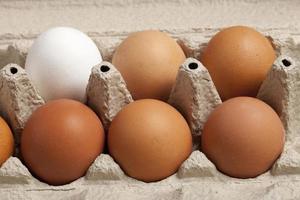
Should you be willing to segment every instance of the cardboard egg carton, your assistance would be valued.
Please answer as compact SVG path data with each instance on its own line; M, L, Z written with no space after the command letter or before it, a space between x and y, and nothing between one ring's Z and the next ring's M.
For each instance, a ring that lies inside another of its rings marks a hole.
M291 199L300 199L300 133L300 81L300 45L275 40L274 43L277 48L278 57L268 74L259 91L257 97L272 106L279 115L285 127L286 133L286 141L283 153L269 171L255 178L247 179L232 178L221 173L215 167L199 149L200 136L206 119L214 108L222 103L209 74L206 68L195 58L188 58L180 67L175 84L170 95L168 102L179 110L186 119L190 127L193 138L193 144L194 150L187 160L182 164L177 173L161 181L150 183L145 183L128 177L110 155L102 154L98 156L88 170L85 176L69 184L60 186L52 186L42 182L32 176L29 170L20 160L18 151L21 134L26 122L34 110L45 103L28 77L26 71L17 64L9 64L0 70L0 113L10 125L14 133L16 145L15 155L9 158L0 168L0 187L1 199L100 199L201 199L205 198L210 199L283 199L287 197ZM99 115L106 131L117 112L133 100L120 73L110 62L104 61L92 69L86 92L88 106ZM197 57L205 43L195 46L187 38L180 38L179 43L188 56Z

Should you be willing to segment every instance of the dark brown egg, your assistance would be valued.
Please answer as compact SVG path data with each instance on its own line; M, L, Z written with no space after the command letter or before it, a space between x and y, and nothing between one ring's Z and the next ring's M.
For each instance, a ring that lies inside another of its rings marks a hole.
M65 99L51 101L40 107L32 114L25 127L21 139L21 153L27 167L40 179L52 185L59 185L68 183L75 180L84 175L97 156L102 152L104 144L104 132L101 122L95 113L85 105L77 101Z
M108 145L110 154L127 174L132 177L146 182L157 181L165 178L176 172L184 160L186 160L192 151L192 139L190 130L186 121L179 112L168 104L157 100L146 99L136 101L128 105L117 114L110 127L108 135Z
M249 97L237 97L226 101L215 109L209 117L206 123L202 134L201 145L202 150L207 156L217 167L221 171L229 176L241 178L248 178L255 177L265 172L270 168L281 153L283 149L285 138L285 131L280 119L273 109L265 103L257 99Z

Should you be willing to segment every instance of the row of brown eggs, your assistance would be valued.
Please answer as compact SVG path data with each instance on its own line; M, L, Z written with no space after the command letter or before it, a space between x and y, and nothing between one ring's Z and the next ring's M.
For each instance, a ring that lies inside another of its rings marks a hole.
M262 82L275 59L275 53L270 42L264 36L253 29L246 27L238 26L224 29L215 35L208 44L199 58L208 70L222 99L227 100L213 111L204 127L201 139L201 149L220 171L233 177L246 178L257 176L269 169L281 153L284 143L284 129L278 116L268 105L252 97L236 97L240 96L255 96ZM192 150L192 140L190 130L184 118L175 108L164 102L168 97L174 84L179 66L185 60L185 56L179 45L170 37L166 34L158 31L142 31L130 35L120 45L114 54L112 62L122 74L129 90L136 101L128 105L117 114L111 125L107 134L107 143L110 154L128 175L137 179L148 182L161 180L175 173L184 160L188 158ZM50 184L57 185L68 183L84 175L88 168L99 154L103 152L105 141L105 134L100 120L92 110L80 102L68 99L59 99L53 101L49 101L34 112L28 121L23 132L21 140L21 152L24 162L33 174L42 180Z

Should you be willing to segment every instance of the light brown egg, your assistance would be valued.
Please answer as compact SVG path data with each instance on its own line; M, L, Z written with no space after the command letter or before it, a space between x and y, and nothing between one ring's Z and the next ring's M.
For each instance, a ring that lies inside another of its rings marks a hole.
M206 155L216 166L222 172L232 177L245 178L255 177L267 171L282 152L284 144L285 133L284 128L278 116L272 108L260 100L250 97L237 97L226 101L215 109L209 117L205 125L201 138L201 146L202 150Z
M119 46L113 56L112 60L112 64L115 65L122 75L134 99L155 98L153 99L167 100L169 96L172 87L175 82L179 66L183 63L186 58L184 52L174 39L173 39L165 33L158 31L143 31L130 34Z
M191 133L187 123L180 113L176 109L161 101L148 99L144 99L133 102L120 111L113 120L108 132L108 146L110 154L127 174L132 177L146 182L157 181L165 178L176 172L183 161L187 159L192 150L192 142Z
M236 26L223 29L211 39L201 55L200 60L208 70L223 101L236 96L256 96L259 88L262 82L266 77L267 73L275 60L275 52L269 40L262 34L251 28L243 26Z
M12 155L14 147L14 140L13 135L8 125L4 120L4 119L0 117L0 166Z
M27 122L21 137L21 153L25 163L32 173L42 180L52 185L59 185L68 183L75 180L84 175L97 156L102 152L104 144L104 131L101 122L95 113L85 105L77 101L65 99L50 101L36 110Z

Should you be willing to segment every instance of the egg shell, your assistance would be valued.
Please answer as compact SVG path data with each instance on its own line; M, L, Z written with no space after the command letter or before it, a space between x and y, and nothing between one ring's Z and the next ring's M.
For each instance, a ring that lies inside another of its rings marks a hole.
M148 30L150 31L143 31L130 34L119 46L113 56L112 63L121 73L125 81L130 92L135 100L147 98L157 99L166 101L170 94L173 85L174 85L179 67L183 63L186 58L184 52L174 39L173 39L165 33L158 31Z
M101 122L95 113L82 103L73 100L65 99L51 101L40 107L34 112L27 122L21 137L21 153L26 165L37 177L46 182L53 185L59 185L68 183L77 179L85 174L87 170L99 154L103 151L104 141L104 131Z
M14 150L14 140L13 135L8 125L2 117L0 117L0 166L11 156Z
M250 96L255 97L257 94L261 84L266 77L275 59L275 52L269 40L263 35L250 27L242 26L234 26L232 27L226 28L217 33L210 41L200 56L200 59L204 66L208 69L211 76L222 99L223 100L238 96Z
M127 174L132 177L147 182L158 181L167 177L175 173L178 169L184 160L186 160L192 151L192 139L190 130L186 121L176 109L161 101L149 99L145 99L132 102L124 107L115 117L110 126L108 136L108 143L109 153Z
M86 98L85 91L91 71L92 67L101 62L102 58L100 52L95 44L87 35L76 29L68 27L56 27L48 30L43 33L35 40L26 57L25 69L33 83L45 101L62 98L68 98L85 102Z
M283 125L275 111L265 103L257 99L249 97L237 97L226 101L215 109L208 118L207 122L205 123L203 132L201 136L201 149L206 155L216 166L219 170L232 177L245 178L251 178L259 175L270 169L283 150L285 138L285 133Z

